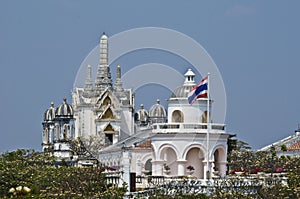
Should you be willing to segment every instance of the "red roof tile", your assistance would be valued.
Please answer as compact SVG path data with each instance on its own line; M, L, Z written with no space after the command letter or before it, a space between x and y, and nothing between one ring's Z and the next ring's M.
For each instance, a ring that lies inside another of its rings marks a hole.
M300 150L300 141L297 142L287 147L287 150Z

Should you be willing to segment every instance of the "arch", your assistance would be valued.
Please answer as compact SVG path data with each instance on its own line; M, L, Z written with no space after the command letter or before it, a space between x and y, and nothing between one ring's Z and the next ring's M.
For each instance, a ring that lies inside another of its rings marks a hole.
M47 126L44 130L43 137L43 142L44 144L48 144L49 142L49 135L48 128Z
M145 162L144 167L145 170L150 172L151 174L152 172L152 159L149 159Z
M211 160L214 159L214 155L217 150L218 150L219 156L219 161L225 161L227 160L227 156L226 151L227 151L225 146L221 144L215 146L214 147L211 152L211 154L209 154L209 156Z
M201 122L203 123L207 123L207 113L209 112L205 111L204 111L201 117Z
M165 148L170 148L174 150L177 157L180 157L179 153L177 149L174 145L167 143L169 144L164 144L158 148L157 155L156 157L160 159L164 159L160 157L162 157L162 154L163 150L167 149Z
M158 151L153 143L151 141L152 155L154 161L155 159L156 161L157 157L160 157L158 156L156 156L156 152L158 155Z
M184 121L184 116L182 112L183 111L177 110L176 110L172 112L172 122L175 123L183 123Z
M161 151L160 155L160 159L164 160L164 164L168 166L170 168L169 171L168 175L178 175L178 165L177 161L178 157L175 150L171 147L169 146L165 146Z
M195 146L190 148L189 149L186 154L186 167L191 166L194 168L194 172L192 175L198 178L203 179L204 177L204 164L203 162L205 158L205 154L203 150L202 151L200 147Z
M226 158L227 160L226 147L223 145L216 145L212 151L212 152L210 160L212 160L212 170L217 173L219 173L216 175L219 175L224 176L226 172Z
M68 133L69 133L68 129L68 125L66 124L64 124L63 127L63 138L65 141L68 137Z
M55 139L56 141L60 139L60 126L61 125L57 124L55 126Z
M152 154L145 154L144 156L140 158L141 162L144 163L149 159L153 159Z
M202 145L198 143L193 143L189 145L183 150L182 156L183 157L181 158L186 160L186 157L189 150L193 148L199 148L205 155L206 149L203 145Z

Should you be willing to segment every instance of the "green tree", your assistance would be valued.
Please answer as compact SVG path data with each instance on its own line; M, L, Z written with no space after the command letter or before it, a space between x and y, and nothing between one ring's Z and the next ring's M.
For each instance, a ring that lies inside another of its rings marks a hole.
M23 149L3 154L0 157L0 198L7 198L14 195L8 191L19 186L28 187L31 191L27 193L28 197L47 198L106 198L111 196L115 198L122 198L126 189L122 188L113 187L105 182L105 176L102 168L94 167L84 168L63 166L57 167L53 167L54 158L44 153L39 153L32 150L25 150Z

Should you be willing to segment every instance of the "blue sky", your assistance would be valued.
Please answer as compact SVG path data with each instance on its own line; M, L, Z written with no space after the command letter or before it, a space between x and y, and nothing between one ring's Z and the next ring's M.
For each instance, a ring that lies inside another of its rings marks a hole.
M204 47L216 63L222 75L226 89L227 99L227 131L238 134L238 138L247 142L254 148L258 148L292 134L300 122L300 106L298 101L300 97L299 86L300 63L299 58L300 47L299 12L299 1L183 1L108 1L104 2L95 1L0 1L0 8L0 108L1 112L0 117L1 130L0 151L5 151L20 148L33 148L40 151L43 113L53 100L58 105L65 95L71 101L71 93L76 73L87 54L96 46L103 31L110 36L129 29L143 27L158 27L169 28L183 33L194 39ZM119 60L124 67L123 72L130 69L131 64L161 61L170 65L183 64L182 71L186 70L185 62L159 52L146 51L131 54ZM137 96L148 108L155 101L146 97ZM159 97L159 93L164 91L158 91L155 98Z

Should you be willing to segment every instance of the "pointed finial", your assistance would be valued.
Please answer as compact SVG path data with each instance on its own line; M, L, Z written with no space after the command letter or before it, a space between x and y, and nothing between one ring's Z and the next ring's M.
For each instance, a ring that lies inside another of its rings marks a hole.
M144 107L143 103L142 105L141 103L140 108L143 109Z
M63 99L63 100L65 104L67 100L65 96Z
M160 99L157 99L157 104L160 104Z
M51 102L51 107L54 107L54 102Z

